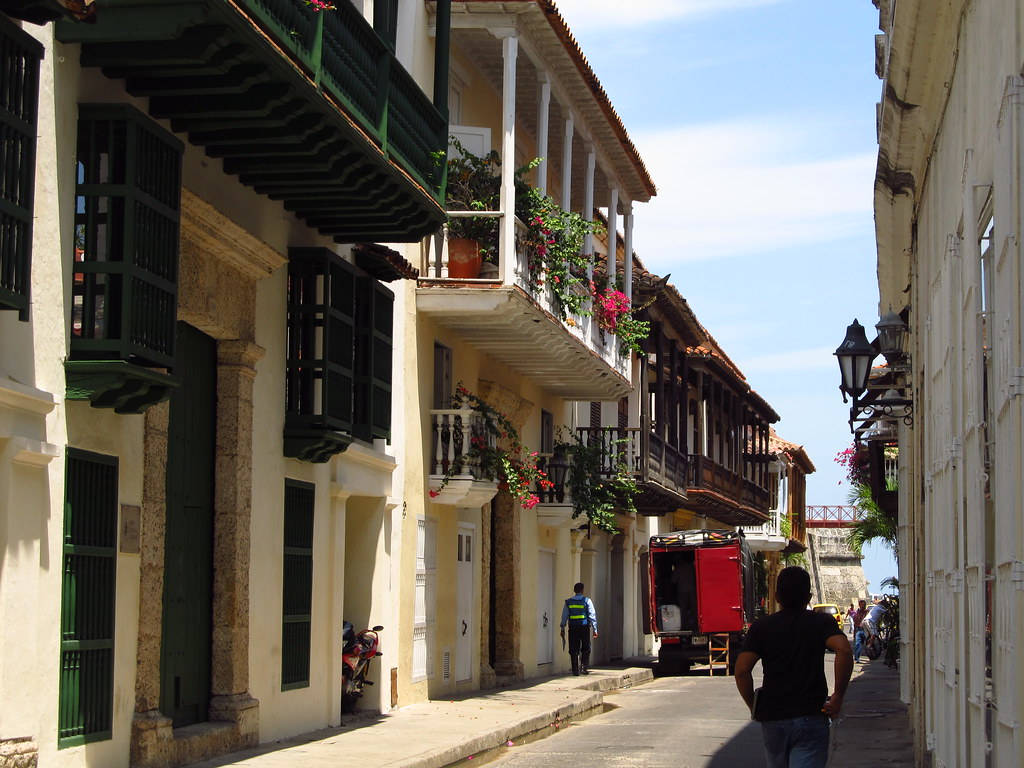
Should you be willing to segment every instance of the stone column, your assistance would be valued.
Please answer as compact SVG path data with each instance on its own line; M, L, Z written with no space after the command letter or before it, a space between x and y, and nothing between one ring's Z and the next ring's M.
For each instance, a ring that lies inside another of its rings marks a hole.
M214 514L214 551L213 610L210 719L236 722L242 745L256 744L258 737L258 702L249 695L249 574L252 478L253 386L256 362L263 356L265 350L251 342L242 339L218 342L216 455Z
M496 625L495 661L494 668L496 675L523 679L524 669L520 656L521 554L520 525L521 507L506 490L501 490L493 500L494 518L492 533L499 544L496 550L493 565L495 572L495 606L494 617Z
M159 712L160 690L160 664L162 636L166 491L167 435L170 405L166 401L148 408L144 418L143 492L140 522L140 583L135 704L130 751L131 765L154 765L165 759L172 740L172 719Z
M496 673L489 660L490 655L491 589L491 552L492 540L491 519L492 515L490 502L484 507L480 516L480 553L479 560L481 569L480 586L480 688L490 688L496 686Z

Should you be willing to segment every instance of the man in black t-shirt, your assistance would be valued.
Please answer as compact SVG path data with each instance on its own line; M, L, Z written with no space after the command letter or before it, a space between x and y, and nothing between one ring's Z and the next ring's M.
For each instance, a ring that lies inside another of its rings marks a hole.
M779 612L758 619L751 626L735 665L735 679L738 690L752 712L753 718L761 722L768 768L823 768L827 762L829 738L829 717L838 716L853 667L853 658L848 639L831 615L806 610L810 594L810 577L804 569L793 566L782 570L777 581L777 596L782 608ZM835 690L830 698L824 671L824 655L826 648L835 651ZM763 668L763 686L755 694L751 670L760 658Z

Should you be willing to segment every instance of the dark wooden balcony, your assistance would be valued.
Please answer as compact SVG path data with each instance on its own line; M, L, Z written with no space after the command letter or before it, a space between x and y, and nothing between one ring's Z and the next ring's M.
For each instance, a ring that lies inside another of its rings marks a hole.
M640 489L636 502L637 509L640 514L648 516L659 516L672 513L687 502L687 456L676 447L668 444L657 435L638 428L601 427L597 428L579 428L578 432L583 440L589 444L600 446L602 473L610 476L623 464L633 475Z
M731 525L760 525L768 520L769 500L768 490L745 478L740 474L708 457L692 453L688 458L688 507Z
M444 174L434 158L447 147L447 122L372 27L350 2L337 2L335 9L318 12L302 0L96 0L93 24L58 21L55 34L62 43L81 43L81 65L100 68L110 78L123 79L128 93L148 99L150 115L170 121L171 128L222 161L224 170L258 193L278 201L312 227L340 242L380 241L412 242L437 229L445 218L440 204Z

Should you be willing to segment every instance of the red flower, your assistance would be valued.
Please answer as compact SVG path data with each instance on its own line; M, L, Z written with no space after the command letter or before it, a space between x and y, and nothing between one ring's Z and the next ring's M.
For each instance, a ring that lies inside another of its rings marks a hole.
M435 498L439 495L439 491L433 490L431 489L429 492L430 497Z

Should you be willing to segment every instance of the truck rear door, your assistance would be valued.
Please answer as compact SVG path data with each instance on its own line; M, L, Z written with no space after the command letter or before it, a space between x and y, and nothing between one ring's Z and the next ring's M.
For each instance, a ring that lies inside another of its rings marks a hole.
M743 628L742 589L740 550L738 543L726 546L702 547L696 550L697 601L700 633L740 632Z

